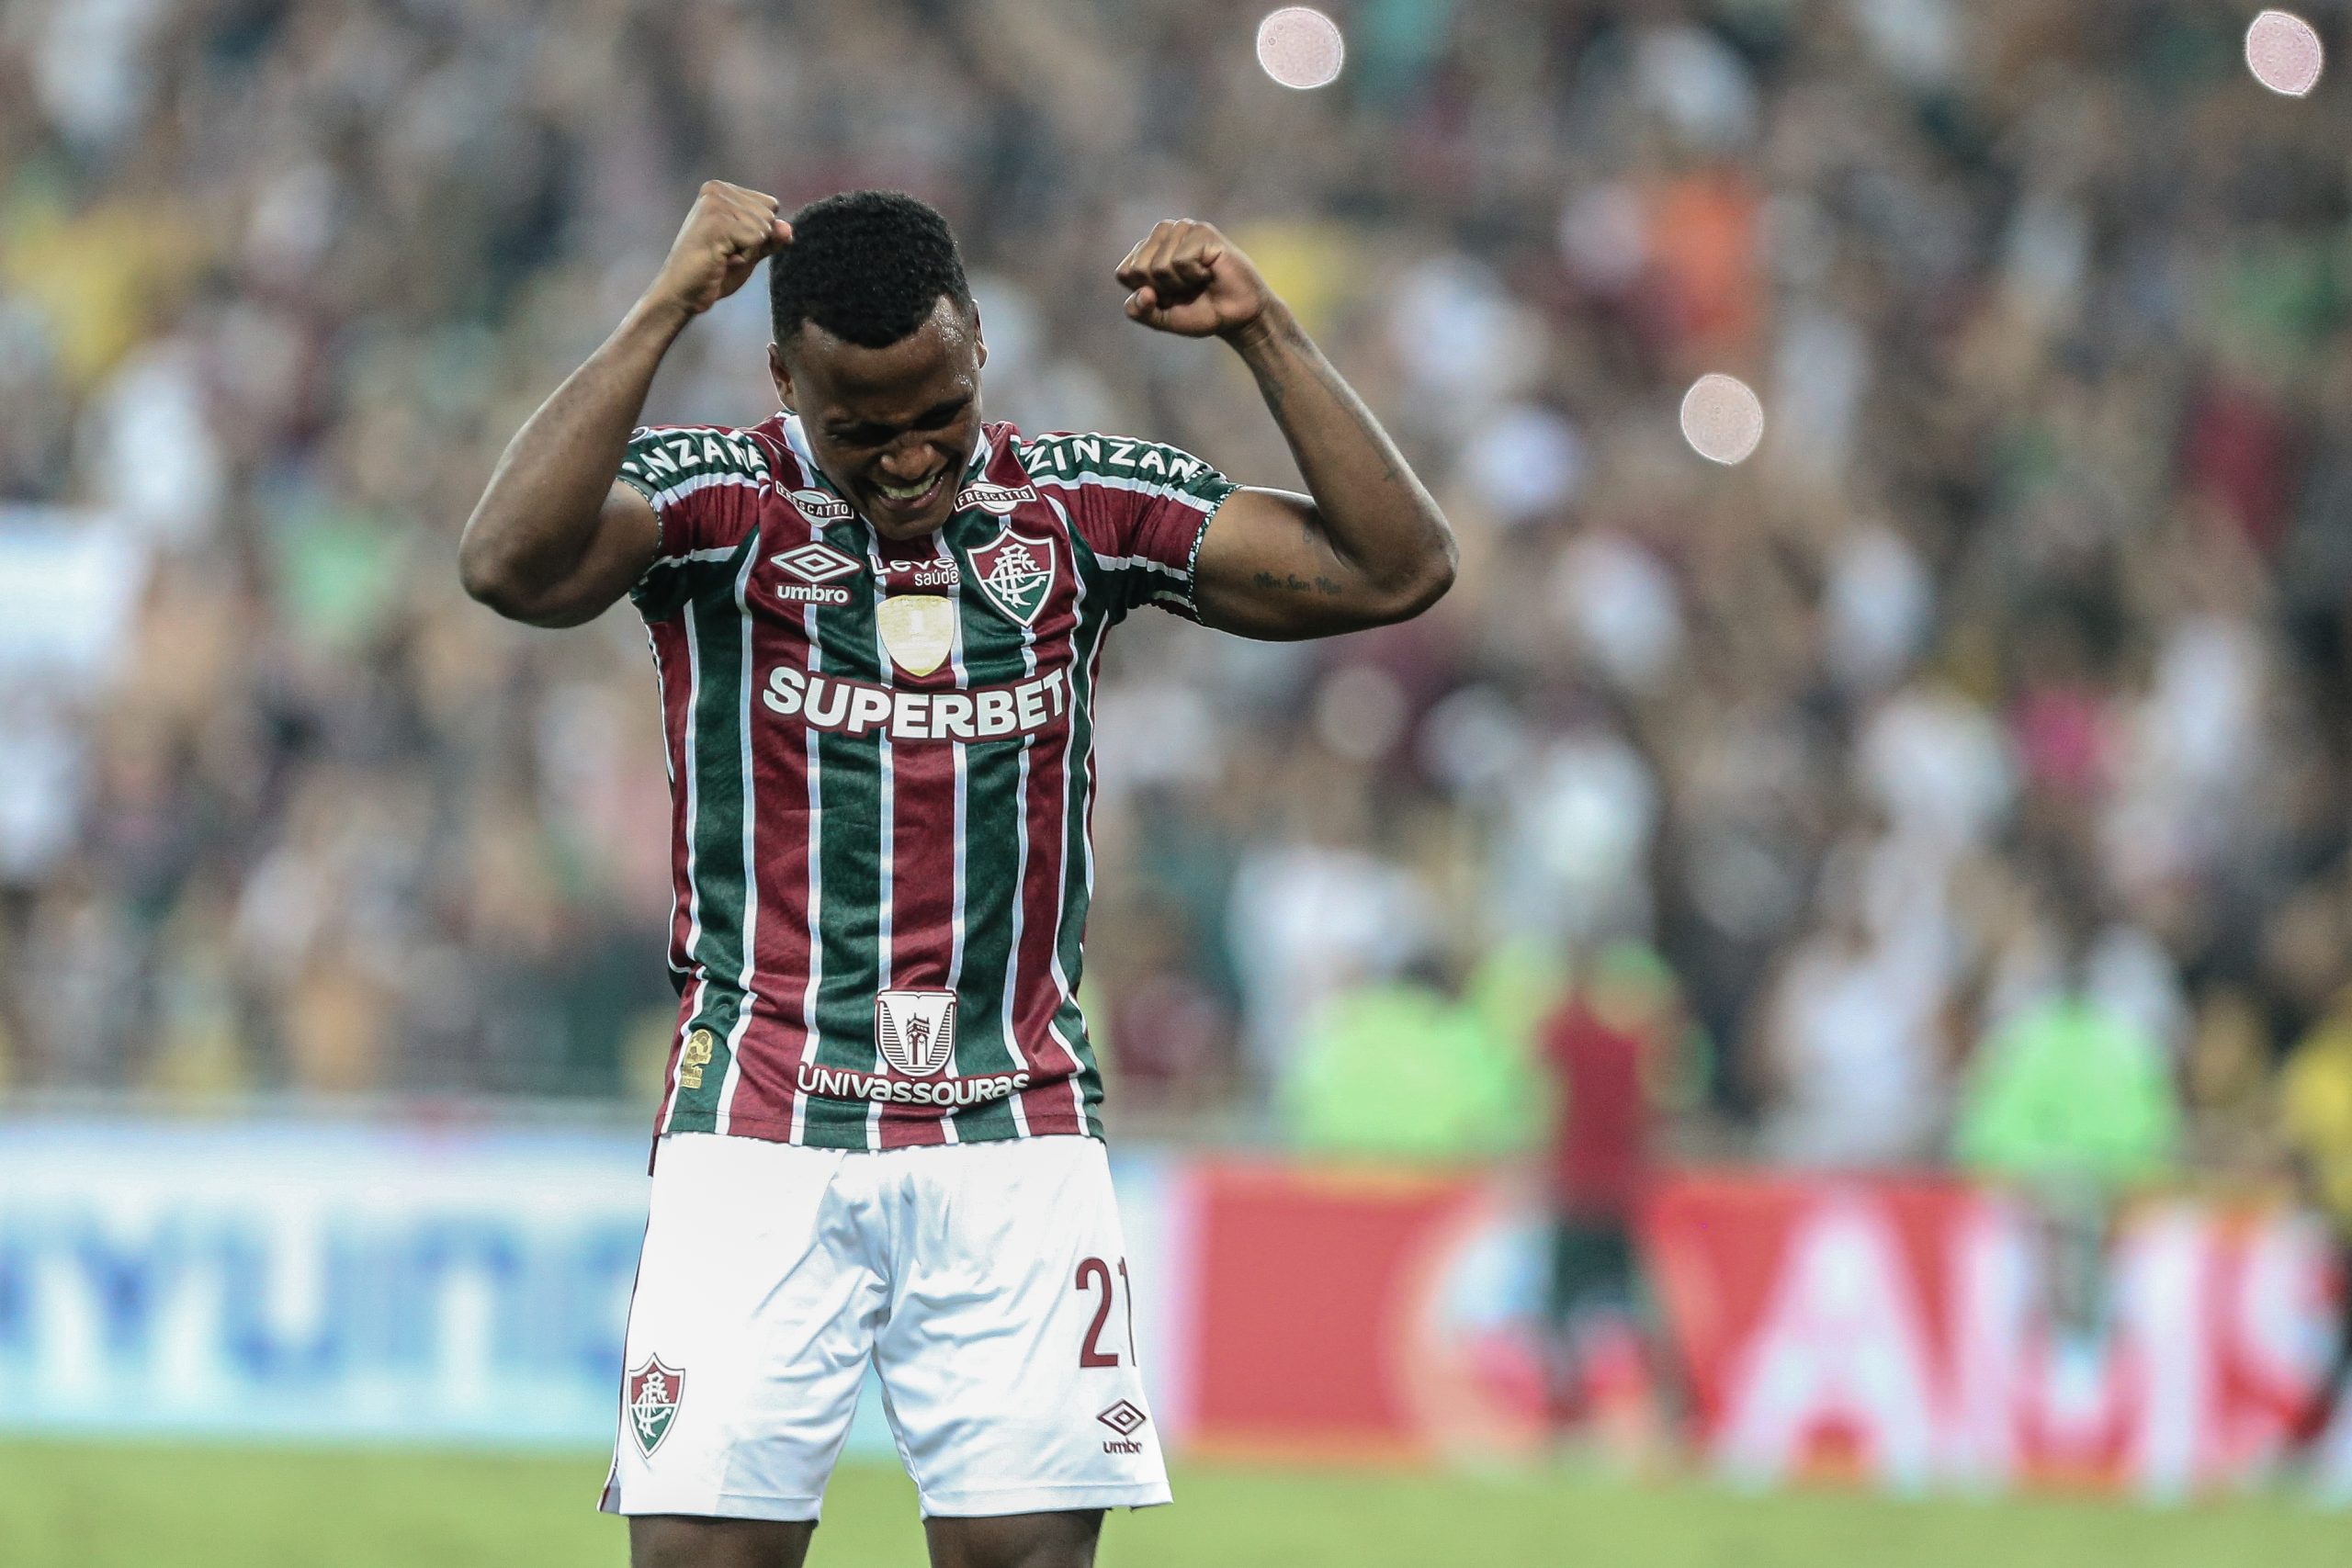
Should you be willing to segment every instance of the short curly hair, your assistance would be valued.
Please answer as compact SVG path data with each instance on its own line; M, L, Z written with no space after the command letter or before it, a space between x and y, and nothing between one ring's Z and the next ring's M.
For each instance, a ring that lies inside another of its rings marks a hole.
M865 347L885 347L910 334L927 320L943 294L968 310L973 300L956 241L943 216L927 203L898 191L854 190L815 200L792 215L793 242L775 254L768 268L773 332L776 344L788 344L804 323L812 323L833 335Z

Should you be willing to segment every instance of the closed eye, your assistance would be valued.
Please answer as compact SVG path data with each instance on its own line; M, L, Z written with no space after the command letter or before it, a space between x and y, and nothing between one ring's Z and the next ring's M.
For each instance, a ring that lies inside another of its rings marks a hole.
M833 438L846 445L870 446L885 445L903 430L934 431L953 425L969 408L973 400L967 395L946 400L924 411L906 425L899 426L877 423L864 423L833 428Z

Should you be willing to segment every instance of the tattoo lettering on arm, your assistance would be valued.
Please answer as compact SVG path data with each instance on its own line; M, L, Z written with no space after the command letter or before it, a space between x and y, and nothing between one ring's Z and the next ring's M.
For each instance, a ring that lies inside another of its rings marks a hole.
M1347 592L1344 585L1327 576L1317 575L1311 581L1294 573L1280 575L1268 571L1261 570L1254 573L1252 581L1257 587L1268 589L1281 589L1298 593L1312 592L1324 596L1340 596Z

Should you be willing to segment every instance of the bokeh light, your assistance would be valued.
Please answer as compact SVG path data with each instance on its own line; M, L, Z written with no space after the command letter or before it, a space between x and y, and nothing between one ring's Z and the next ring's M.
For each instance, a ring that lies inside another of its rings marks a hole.
M1344 40L1338 24L1322 12L1305 6L1289 6L1270 13L1260 25L1257 36L1257 57L1262 68L1277 83L1298 90L1325 86L1339 77L1344 58Z
M1687 391L1680 406L1680 426L1687 442L1702 456L1720 464L1736 465L1753 454L1764 431L1764 412L1759 398L1746 383L1726 374L1711 373L1701 377Z
M2245 36L2245 53L2250 71L2264 86L2282 95L2300 97L2309 94L2319 80L2324 65L2324 46L2318 34L2308 22L2291 13L2273 9L2261 12L2250 24Z

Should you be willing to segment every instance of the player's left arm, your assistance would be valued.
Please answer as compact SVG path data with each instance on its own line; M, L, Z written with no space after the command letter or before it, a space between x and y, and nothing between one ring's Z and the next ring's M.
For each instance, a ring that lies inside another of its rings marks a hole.
M1272 639L1325 636L1408 619L1434 604L1453 582L1457 551L1448 522L1383 428L1238 249L1211 225L1189 220L1164 220L1119 264L1115 276L1130 291L1125 312L1141 324L1183 336L1220 336L1243 357L1295 456L1310 494L1245 487L1224 500L1199 547L1193 603L1203 623L1245 636Z

